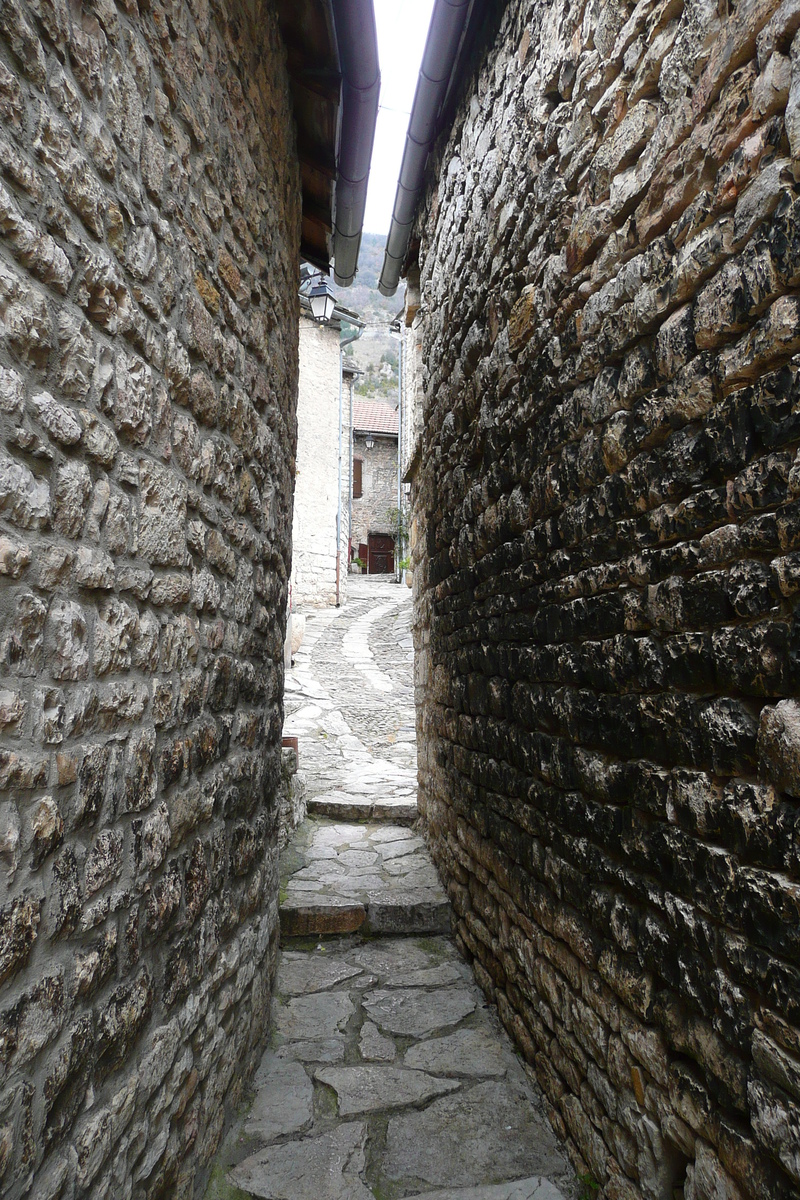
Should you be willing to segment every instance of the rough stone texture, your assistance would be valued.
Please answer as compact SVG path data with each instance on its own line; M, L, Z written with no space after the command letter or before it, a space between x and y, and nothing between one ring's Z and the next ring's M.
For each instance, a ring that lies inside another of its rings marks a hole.
M507 1068L507 1063L498 1044L481 1031L460 1030L449 1036L435 1039L413 1046L407 1051L404 1060L406 1066L448 1076L503 1077Z
M549 1181L539 1176L504 1184L470 1188L447 1188L417 1195L414 1200L563 1200L563 1193Z
M351 1123L338 1126L332 1131L304 1142L302 1155L292 1143L267 1149L253 1156L231 1172L231 1178L236 1186L252 1196L272 1200L282 1197L291 1197L295 1200L373 1200L373 1193L361 1181L360 1174L364 1166L364 1124Z
M294 1040L307 1039L327 1039L343 1029L356 1009L345 992L324 992L298 996L277 1004L273 1009L273 1021L276 1032L281 1037Z
M549 1115L581 1174L590 1175L610 1200L668 1200L682 1186L687 1200L787 1200L800 1194L800 911L797 599L800 586L800 192L800 9L794 0L556 0L514 0L500 6L439 141L418 216L419 298L411 287L410 337L422 341L421 415L413 532L420 804L457 919L458 938L547 1095Z
M279 848L283 849L292 834L305 817L307 809L306 789L304 776L298 771L298 752L292 747L283 746L281 756L281 774L278 792L278 810Z
M321 962L305 954L287 951L281 954L279 971L276 984L282 995L289 997L303 995L310 991L321 992L333 987L345 980L360 973L360 968L334 960Z
M498 1147L503 1146L505 1173L516 1178L533 1171L544 1174L557 1173L561 1150L554 1144L541 1143L537 1138L538 1126L542 1119L532 1103L528 1092L506 1081L477 1083L471 1090L436 1099L422 1112L410 1112L391 1117L388 1125L384 1174L389 1181L411 1176L432 1185L467 1187L475 1181L495 1182L493 1170L498 1157Z
M297 359L296 297L299 236L299 176L285 63L273 4L108 0L1 0L0 11L0 727L0 1191L4 1197L187 1198L203 1186L207 1165L264 1047L277 939L277 796L281 765L282 648L288 577Z
M359 1052L365 1061L390 1062L396 1058L396 1048L391 1039L383 1036L374 1024L370 1022L363 1022L359 1043Z
M371 991L364 996L364 1008L374 1023L386 1032L420 1037L456 1024L465 1016L474 1010L475 1003L467 988L436 989L425 993L421 1000L417 989L398 989Z

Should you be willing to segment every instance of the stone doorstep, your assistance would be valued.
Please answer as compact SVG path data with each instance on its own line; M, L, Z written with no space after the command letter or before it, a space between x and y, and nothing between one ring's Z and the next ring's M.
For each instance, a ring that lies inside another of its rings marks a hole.
M364 903L346 903L331 897L330 902L303 904L284 902L280 908L280 926L282 939L315 935L350 933L358 930L370 934L413 934L422 935L449 934L451 930L451 910L447 898L420 897L414 893L388 893L383 896L373 896Z
M361 822L386 821L407 827L413 826L419 817L419 813L416 802L408 802L404 801L395 803L383 801L374 802L357 800L337 800L321 798L309 798L307 809L309 815L323 816L341 820Z

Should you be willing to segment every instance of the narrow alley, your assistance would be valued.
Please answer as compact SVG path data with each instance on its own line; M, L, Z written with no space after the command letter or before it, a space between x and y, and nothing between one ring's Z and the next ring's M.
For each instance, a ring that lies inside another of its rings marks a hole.
M416 832L416 772L409 590L367 579L351 581L348 605L313 614L287 680L285 735L297 738L308 811L281 858L281 945L269 1047L254 1080L251 1098L219 1155L206 1200L260 1197L270 1200L516 1200L562 1200L573 1195L572 1172L542 1112L540 1094L458 952L450 933L449 905L421 837Z
M800 1200L800 0L0 0L0 1199L29 1200Z

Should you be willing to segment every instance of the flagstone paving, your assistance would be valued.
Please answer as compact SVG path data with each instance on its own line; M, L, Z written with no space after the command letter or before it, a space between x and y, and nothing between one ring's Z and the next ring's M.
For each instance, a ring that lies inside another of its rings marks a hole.
M228 1190L216 1195L261 1197L265 1200L389 1200L422 1195L432 1200L563 1200L571 1195L571 1174L562 1152L541 1111L538 1093L449 937L365 939L354 936L281 953L275 996L272 1042L256 1078L253 1105L225 1150Z
M311 802L308 816L283 852L281 868L281 950L273 1001L270 1044L253 1081L250 1106L232 1129L219 1155L205 1200L406 1200L572 1200L578 1194L567 1160L543 1114L540 1093L449 937L449 905L418 830L408 827L417 816L408 590L392 584L358 581L345 608L314 615L287 684L285 732L298 737L301 765Z

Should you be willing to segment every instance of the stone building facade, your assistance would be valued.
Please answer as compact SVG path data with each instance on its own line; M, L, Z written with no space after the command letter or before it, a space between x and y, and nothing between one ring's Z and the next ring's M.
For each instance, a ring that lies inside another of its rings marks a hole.
M277 940L276 801L281 772L282 648L289 564L295 421L300 182L284 49L273 4L122 0L4 0L0 5L0 529L0 1190L4 1197L186 1197L198 1192L229 1113L264 1045Z
M345 367L340 396L340 320L322 326L301 313L299 342L298 435L292 537L292 603L294 609L345 603L348 559L347 496L340 507L339 489L347 484L347 419L352 372ZM337 527L340 542L337 562Z
M393 559L396 522L392 515L397 508L398 454L398 418L395 406L381 401L369 401L355 396L353 405L352 452L354 468L352 474L355 481L352 492L350 526L351 557L361 556L369 573L386 573L385 549L376 550L376 546L387 547L386 539L392 539L391 555ZM364 547L369 549L364 556Z
M415 585L420 803L457 916L458 938L543 1088L547 1110L593 1194L613 1200L785 1200L800 1195L800 726L797 611L800 574L800 8L795 0L554 0L512 0L500 13L434 151L411 247L420 276L422 438L415 466Z

